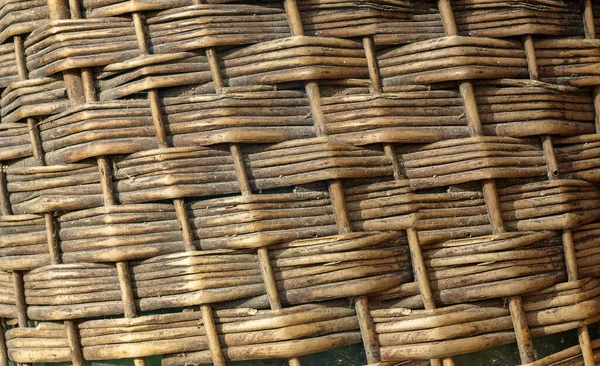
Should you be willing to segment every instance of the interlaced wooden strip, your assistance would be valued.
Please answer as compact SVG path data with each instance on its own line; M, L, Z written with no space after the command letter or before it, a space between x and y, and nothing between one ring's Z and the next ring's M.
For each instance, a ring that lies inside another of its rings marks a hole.
M422 297L425 309L435 309L436 307L424 262L419 239L416 231L412 228L407 231L415 279L419 286L419 290ZM375 59L373 40L369 37L365 37L363 43L368 63L371 82L371 93L376 94L382 92L382 85L378 66ZM393 144L386 143L384 146L385 153L392 163L394 179L401 180L401 174L396 153ZM365 341L365 348L368 357L372 349L376 349L376 338L372 336L372 340ZM367 333L367 338L374 327L373 320L369 317L366 329L361 329L364 338ZM449 366L455 364L451 358L445 358L442 364ZM381 361L377 351L377 354L371 356L370 363ZM437 358L430 361L432 365L440 365L441 361ZM367 346L369 341L370 347Z
M376 363L380 361L378 347L375 335L373 331L373 322L368 311L369 307L368 298L365 296L361 296L355 301L355 306L363 338L368 363ZM329 193L330 195L338 228L340 234L345 234L351 231L341 179L328 182ZM305 89L308 96L312 115L317 135L326 135L325 118L321 106L319 85L313 81L307 81L305 84ZM286 0L284 4L290 25L293 36L302 36L304 32L301 17L296 0ZM371 60L371 67L368 71L373 78L377 72L371 68L375 60Z
M13 281L16 310L17 314L18 326L23 328L28 326L27 305L25 299L23 276L20 272L14 271L12 275ZM33 118L27 118L27 125L29 132L29 136L35 160L38 165L45 165L45 161L39 138L39 131L37 127L36 122ZM51 264L59 263L59 254L56 247L55 236L54 219L51 214L44 214L46 229L46 237ZM25 80L29 77L25 66L23 42L22 37L16 35L14 38L16 63L18 72L19 80ZM3 186L1 194L4 196L2 210L3 215L9 215L12 213L9 205L9 201L5 195L5 189ZM65 325L69 328L69 323ZM26 365L26 363L20 363Z
M568 279L570 281L575 281L579 279L577 265L575 257L575 251L573 243L573 235L571 230L563 230L562 235ZM552 141L552 137L548 135L541 136L548 173L549 180L558 179L560 173L557 164ZM586 324L578 328L579 340L582 351L585 364L593 364L594 360L593 351L590 343L589 332ZM530 73L530 78L534 80L538 80L538 68L535 56L535 50L531 36L525 36L524 42Z
M511 313L521 360L523 362L530 362L535 359L535 355L528 326L522 309L522 302L520 297L516 296L509 299L509 306ZM459 84L459 89L465 105L465 111L468 125L472 136L478 136L483 134L482 125L479 119L479 114L472 84L468 81L461 81ZM494 180L483 180L482 185L483 192L485 199L488 213L493 232L495 234L503 233L505 230L501 214L496 185ZM453 36L458 34L454 18L452 7L449 0L439 0L438 4L447 36Z
M362 342L368 365L454 365L454 356L516 342L522 363L545 366L570 361L590 365L600 352L600 344L590 338L588 325L600 319L598 272L600 219L600 163L598 69L597 5L590 1L562 0L542 1L287 0L277 3L224 0L7 0L0 4L0 313L3 320L0 363L70 362L79 365L89 361L129 358L144 366L148 356L160 355L168 366L280 358L299 366L301 356ZM537 361L532 338L578 328L580 345Z
M0 208L2 215L6 216L11 214L10 210L10 206L8 196L6 189L6 177L4 171L4 166L0 164ZM0 323L2 328L0 331L2 334L0 337L0 362L4 366L8 366L9 364L6 348L5 338L4 334L5 330L4 320Z

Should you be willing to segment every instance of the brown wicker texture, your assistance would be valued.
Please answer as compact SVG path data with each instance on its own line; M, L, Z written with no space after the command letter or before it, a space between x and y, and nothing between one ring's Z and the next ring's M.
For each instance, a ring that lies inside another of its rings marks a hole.
M0 318L0 365L37 363L132 358L141 366L147 356L163 355L163 365L173 366L255 359L288 359L291 366L301 365L298 357L362 342L369 365L454 365L453 356L516 342L523 365L595 365L600 359L600 340L590 340L588 325L600 319L600 92L600 5L587 0L288 0L268 2L241 0L0 0ZM538 360L531 339L577 328L580 345Z

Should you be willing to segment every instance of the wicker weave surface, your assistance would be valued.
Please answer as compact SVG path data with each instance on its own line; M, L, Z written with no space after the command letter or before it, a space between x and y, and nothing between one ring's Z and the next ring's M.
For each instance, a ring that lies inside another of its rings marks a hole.
M600 43L594 30L600 26L600 2L561 0L438 0L290 0L276 1L198 0L0 0L0 318L0 366L8 363L71 362L133 358L141 366L147 356L160 355L167 366L282 358L297 366L300 356L362 343L370 365L454 365L452 357L511 343L517 344L523 365L594 365L600 358L600 340L590 340L587 326L600 318L600 138ZM580 345L536 361L533 338L577 328Z

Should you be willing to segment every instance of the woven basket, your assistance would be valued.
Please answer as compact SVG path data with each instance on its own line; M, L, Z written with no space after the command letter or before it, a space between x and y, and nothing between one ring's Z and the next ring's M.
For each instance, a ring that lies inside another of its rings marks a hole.
M172 366L256 359L287 359L292 366L300 365L300 356L363 343L369 365L454 365L452 357L516 342L523 365L593 365L600 360L600 340L590 340L588 325L600 318L600 163L600 43L594 30L600 27L600 4L570 0L438 0L289 0L267 2L244 0L7 0L0 0L0 318L0 365L37 363L132 358L140 366L148 356L162 355L163 365ZM580 345L538 360L531 339L577 328Z

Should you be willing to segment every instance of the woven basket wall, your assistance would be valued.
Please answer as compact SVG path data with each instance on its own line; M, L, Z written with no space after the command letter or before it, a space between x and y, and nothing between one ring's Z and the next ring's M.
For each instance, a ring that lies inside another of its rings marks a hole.
M160 354L164 365L172 366L256 359L287 359L292 366L300 365L300 356L362 343L370 365L454 365L452 357L516 342L523 365L593 365L600 361L600 340L590 340L588 325L600 319L600 139L600 45L600 2L565 0L413 0L207 0L0 0L0 318L0 366L41 362L73 362L130 358L144 366L146 357ZM580 345L538 360L532 339L577 328Z

